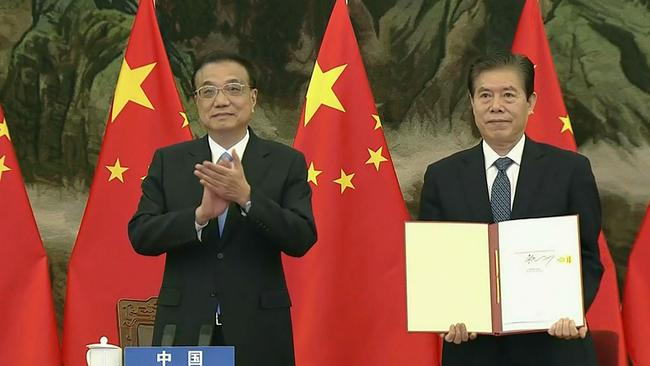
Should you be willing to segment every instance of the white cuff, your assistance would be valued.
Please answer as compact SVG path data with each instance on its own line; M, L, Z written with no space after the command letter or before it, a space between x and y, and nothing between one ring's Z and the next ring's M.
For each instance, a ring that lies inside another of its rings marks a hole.
M197 237L199 241L202 241L202 236L201 238L203 228L205 228L208 224L208 222L202 225L198 224L195 220L195 229L197 233Z

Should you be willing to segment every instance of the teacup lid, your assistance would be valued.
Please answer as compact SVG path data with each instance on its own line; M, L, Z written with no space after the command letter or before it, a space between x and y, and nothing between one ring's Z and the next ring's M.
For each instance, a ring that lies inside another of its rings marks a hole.
M108 339L105 335L100 338L100 343L90 344L86 345L87 348L92 349L119 349L121 348L115 345L109 344L108 343Z

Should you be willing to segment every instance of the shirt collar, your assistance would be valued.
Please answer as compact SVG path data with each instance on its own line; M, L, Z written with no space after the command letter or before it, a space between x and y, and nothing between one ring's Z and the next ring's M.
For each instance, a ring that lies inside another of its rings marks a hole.
M232 153L233 148L242 161L250 136L248 128L244 137L238 142L229 149L227 150L216 142L208 135L208 140L213 162L216 162L223 153L227 151L230 153Z
M509 152L504 156L511 159L516 164L520 166L524 148L525 142L525 134L522 134L521 138ZM485 170L489 169L494 163L497 159L503 156L499 156L483 139L482 145L485 161Z

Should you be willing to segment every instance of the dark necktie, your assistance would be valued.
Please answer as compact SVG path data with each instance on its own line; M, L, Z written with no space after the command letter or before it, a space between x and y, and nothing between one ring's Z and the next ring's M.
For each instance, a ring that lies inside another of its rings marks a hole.
M499 222L509 220L511 216L511 187L510 182L506 173L507 168L514 162L509 157L504 157L496 160L493 165L498 169L498 173L493 183L491 190L491 208L494 222Z

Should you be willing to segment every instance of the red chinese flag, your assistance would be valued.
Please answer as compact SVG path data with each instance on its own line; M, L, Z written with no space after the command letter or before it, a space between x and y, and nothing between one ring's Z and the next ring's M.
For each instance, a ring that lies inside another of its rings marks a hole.
M628 366L624 330L622 320L621 309L615 264L611 256L604 234L601 232L599 239L600 260L604 268L604 272L597 295L587 314L587 323L596 347L600 366Z
M0 212L0 276L0 313L5 316L0 329L0 365L24 365L57 366L61 365L61 360L49 273L48 262L31 208L15 153L12 146L9 132L1 106L0 109L0 194L2 205Z
M408 334L406 323L404 235L403 222L409 218L391 159L344 0L337 0L324 36L308 89L305 104L296 135L295 146L305 154L308 167L308 179L313 191L314 212L318 230L318 242L303 259L284 258L293 305L294 340L298 365L320 366L343 365L407 365L412 366L437 364L438 337L430 334Z
M88 201L69 265L64 324L63 353L65 366L86 366L85 345L98 342L102 335L108 336L110 344L118 344L116 305L120 298L145 299L158 294L165 257L146 257L136 254L130 244L127 233L127 223L135 211L140 194L140 187L155 149L191 138L191 132L178 95L158 26L152 0L142 0L139 5L120 72Z
M576 152L576 146L570 121L565 106L549 48L540 11L536 0L526 0L518 25L511 52L525 55L535 64L535 90L537 94L537 100L533 115L529 117L526 134L534 140ZM602 231L599 240L600 258L604 268L604 272L598 293L587 314L588 325L597 348L600 364L604 366L627 366L625 347L620 309L620 304L615 267Z
M570 120L563 101L562 94L548 44L540 11L536 0L527 0L521 14L512 47L512 52L526 56L535 64L535 90L538 96L534 112L529 118L525 134L536 141L553 145L567 150L576 151L576 145Z
M650 366L650 336L648 332L648 324L650 324L650 204L649 204L635 243L629 257L623 302L623 319L627 346L632 363L636 366Z

